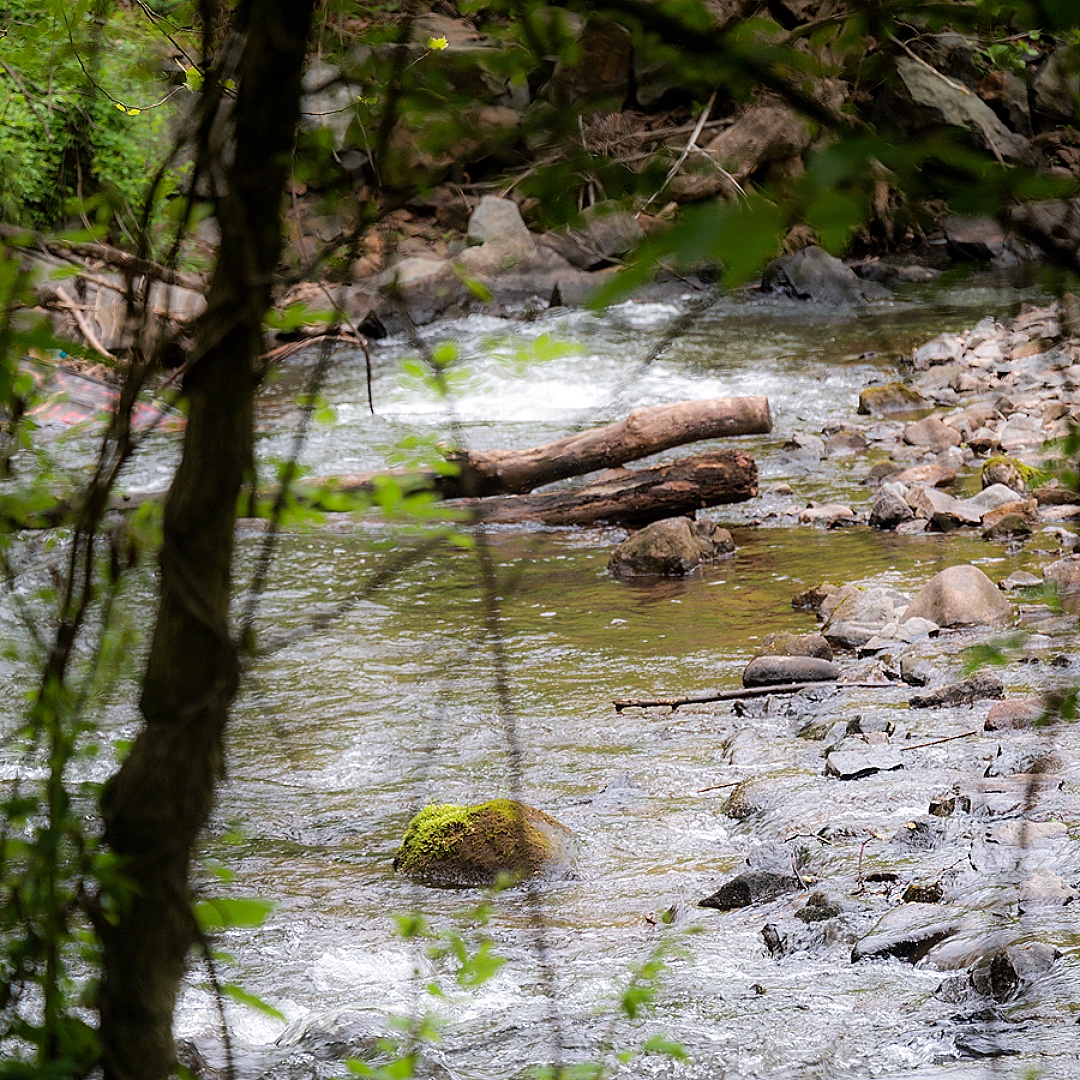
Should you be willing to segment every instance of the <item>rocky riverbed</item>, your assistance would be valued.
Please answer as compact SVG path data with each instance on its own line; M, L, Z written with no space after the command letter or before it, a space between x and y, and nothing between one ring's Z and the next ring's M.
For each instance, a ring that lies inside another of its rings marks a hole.
M543 882L542 921L551 972L545 976L534 953L537 913L523 889L504 893L488 930L510 962L488 986L429 1004L447 1025L425 1068L487 1078L505 1075L505 1062L549 1060L553 1036L544 987L554 980L567 1060L587 1060L610 1029L621 1050L661 1032L681 1040L692 1060L681 1067L655 1064L664 1076L863 1077L979 1080L1048 1067L1053 1075L1077 1076L1071 1026L1080 986L1075 967L1074 891L1080 882L1076 819L1076 729L1053 712L1078 679L1075 618L1068 588L1026 592L1071 550L1069 521L1033 520L1030 540L984 537L982 521L946 531L912 507L917 532L867 524L881 486L862 483L884 462L890 467L952 467L956 499L979 491L988 453L966 443L931 452L903 440L920 413L902 419L858 415L859 389L904 380L913 389L921 373L913 365L851 359L818 382L772 386L777 429L739 442L760 457L765 494L759 502L707 514L708 528L674 531L708 560L678 577L614 577L607 567L621 530L494 530L500 572L510 575L502 608L526 800L572 829L579 841L573 875ZM471 565L444 558L367 606L341 630L287 651L260 678L259 696L241 706L219 829L232 816L252 822L240 848L226 848L245 886L282 906L261 930L233 934L238 980L281 1007L289 1026L233 1008L243 1075L334 1076L347 1052L370 1054L390 1014L415 1014L417 986L451 971L389 933L387 912L420 906L437 926L452 924L466 896L409 885L390 869L411 814L426 801L473 804L506 791L506 734L491 702L486 654L474 640L478 593ZM267 619L288 625L297 613L354 587L364 565L379 556L380 536L344 524L284 540L279 595L267 598ZM819 663L841 678L796 693L668 710L613 710L613 697L733 689ZM610 1027L610 1013L597 1013L624 985L627 965L677 942L654 1017ZM482 418L527 402L504 375L481 378L459 404L472 438L509 446L511 425L491 433ZM668 395L701 397L740 386L742 376L681 361L648 374ZM972 567L988 611L976 626L950 615L934 577L953 566ZM186 996L180 1026L213 1059L213 1004L204 991ZM812 490L820 503L840 495L852 514L832 528L800 519ZM767 306L769 332L822 318L818 309ZM311 452L314 468L351 436L349 426L319 434ZM541 441L560 429L546 410L518 443ZM973 403L929 401L946 426ZM790 445L798 431L825 444L824 457ZM840 421L868 445L828 444ZM648 307L611 314L629 320L632 339ZM806 347L840 331L818 321ZM974 455L964 464L938 460L953 449ZM574 361L578 371L598 371L599 356ZM558 408L552 388L531 407ZM1024 447L1010 455L1046 470ZM331 384L331 397L348 395L348 383ZM1053 344L1060 352L1075 344L1064 333Z

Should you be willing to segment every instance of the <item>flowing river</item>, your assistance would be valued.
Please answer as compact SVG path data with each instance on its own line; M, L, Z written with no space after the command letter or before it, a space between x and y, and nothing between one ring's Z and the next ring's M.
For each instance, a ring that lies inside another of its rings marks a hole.
M889 380L912 345L1044 294L977 277L858 311L831 311L747 296L720 299L650 363L651 348L689 303L628 303L606 313L557 312L524 324L480 316L424 330L427 341L456 341L465 362L451 405L462 436L475 448L530 446L652 403L737 394L767 394L774 414L773 434L734 440L759 460L762 498L707 513L732 528L738 552L687 579L647 585L618 583L605 570L620 529L491 529L511 708L500 707L476 554L446 548L406 570L317 633L256 664L235 712L228 773L203 855L236 873L227 885L201 870L207 893L262 897L276 906L263 925L220 935L231 960L218 975L273 1004L283 1021L231 1000L226 1005L241 1077L345 1076L341 1056L369 1054L394 1017L437 1017L442 1037L424 1052L424 1075L503 1080L543 1063L609 1059L661 1034L683 1045L686 1063L653 1053L613 1067L622 1077L862 1078L1080 1077L1075 1023L1080 1000L1073 907L1017 914L1016 884L1040 864L1077 883L1080 861L1073 842L995 860L981 856L981 824L958 814L932 852L903 846L903 829L956 780L992 769L1001 741L989 733L911 751L905 770L846 783L823 776L822 742L797 736L807 721L888 719L913 745L980 728L986 707L908 711L909 687L852 688L816 701L734 710L727 704L615 714L611 699L734 687L763 634L815 628L814 616L792 610L791 596L822 581L888 584L909 593L952 562L974 562L995 579L1057 557L1039 536L1017 552L971 533L902 537L856 528L824 532L775 515L812 497L867 505L866 457L803 461L782 449L793 430L818 433L829 417L851 418L866 383ZM397 916L421 910L435 932L466 925L480 893L423 889L393 875L391 858L410 816L428 802L474 802L511 793L559 818L580 837L573 876L495 895L485 932L508 963L480 987L459 986L451 962L396 934ZM894 960L851 963L851 948L915 878L942 880L948 897L1064 952L1053 971L1006 1005L954 1003L934 993L947 973ZM363 356L342 351L322 391L337 419L313 428L301 457L316 475L376 468L405 434L447 439L448 407L397 374L410 344L392 338L373 347L375 417L369 414ZM264 637L281 634L351 595L414 538L410 529L334 517L283 534L258 619ZM791 864L841 902L842 918L806 927L792 918L806 894L723 914L695 904L746 865ZM314 357L299 356L262 396L261 458L286 458ZM1001 674L1011 695L1076 681L1074 633L1036 639ZM221 1068L216 1002L197 964L179 1007L178 1032ZM661 950L667 959L653 1008L631 1021L618 1008L633 969ZM749 777L768 785L763 807L739 820L723 812L732 784ZM952 635L923 650L940 671L954 674L971 635ZM118 736L135 730L134 692L108 709L106 722ZM241 527L241 581L252 572L264 533ZM154 486L172 451L138 464L131 486ZM1057 734L1026 734L1076 761L1072 728ZM761 934L773 922L789 939L785 956L770 956ZM1069 769L1054 812L1073 825ZM895 874L899 882L864 880L876 870Z

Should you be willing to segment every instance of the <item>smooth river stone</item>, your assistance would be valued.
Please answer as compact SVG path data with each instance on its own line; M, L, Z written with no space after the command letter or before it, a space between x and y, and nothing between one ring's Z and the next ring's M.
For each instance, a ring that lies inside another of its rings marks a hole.
M840 673L840 669L830 661L808 656L760 656L751 661L743 672L743 685L748 688L802 682L835 681Z

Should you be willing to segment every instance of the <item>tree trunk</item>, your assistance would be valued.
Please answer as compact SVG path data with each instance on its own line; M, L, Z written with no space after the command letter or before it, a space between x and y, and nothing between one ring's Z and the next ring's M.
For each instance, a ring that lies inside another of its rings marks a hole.
M538 494L458 500L451 505L468 508L488 523L512 523L533 522L561 526L593 524L600 521L633 525L641 525L663 518L693 513L704 507L747 500L757 495L757 469L753 459L742 451L717 451L646 469L621 471L618 475L573 491L556 491Z
M145 722L130 755L103 795L106 842L121 860L128 883L114 920L102 927L104 957L100 1004L103 1061L106 1080L166 1080L176 1064L172 1032L175 1001L188 954L197 936L191 911L189 865L195 841L211 810L216 784L223 772L223 731L238 682L239 660L228 622L235 515L239 492L252 467L255 358L262 352L262 323L281 246L280 217L288 162L299 112L300 78L314 0L252 0L240 6L244 41L230 120L234 136L208 164L228 187L216 207L222 236L206 313L197 321L195 359L183 385L190 407L182 458L165 505L160 602L140 704Z

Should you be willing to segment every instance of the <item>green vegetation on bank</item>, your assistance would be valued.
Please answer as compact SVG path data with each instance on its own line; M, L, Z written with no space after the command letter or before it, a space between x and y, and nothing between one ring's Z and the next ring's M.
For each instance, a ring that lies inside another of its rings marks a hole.
M180 67L171 59L169 43L142 7L68 0L7 0L0 10L0 221L36 228L50 228L63 221L102 223L120 241L137 234L150 179L166 156L183 95L187 93ZM174 170L170 189L179 177Z

